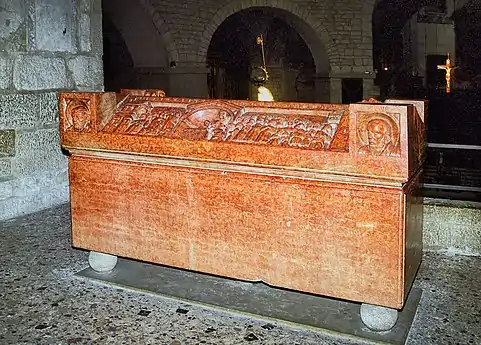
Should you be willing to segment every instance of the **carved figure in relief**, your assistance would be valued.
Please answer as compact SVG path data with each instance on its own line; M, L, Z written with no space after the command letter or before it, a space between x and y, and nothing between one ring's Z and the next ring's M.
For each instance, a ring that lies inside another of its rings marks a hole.
M382 102L376 99L371 97L371 98L366 99L361 101L361 103L382 103Z
M65 125L65 129L73 131L86 132L90 131L91 127L90 99L71 99L69 100L64 100Z
M307 116L296 116L292 114L275 114L252 112L246 112L246 108L233 103L212 101L189 104L186 108L180 107L167 107L153 106L152 102L147 101L140 104L125 104L119 111L119 115L110 121L108 125L104 127L103 132L115 132L197 140L220 141L294 147L318 150L325 150L329 148L336 132L337 126L341 118L340 114L336 113L313 117Z
M240 116L240 121L238 127L238 129L235 134L232 138L233 141L237 141L241 142L246 141L249 134L256 124L257 118L256 116L242 116L241 118Z
M162 90L145 90L143 94L143 96L150 97L154 97L161 98L165 97L165 92Z
M399 139L399 132L397 124L386 114L376 113L372 113L368 118L363 121L360 121L359 128L359 137L364 145L359 148L358 153L361 154L368 154L376 156L386 155L387 156L400 156Z
M154 119L152 115L152 106L150 102L146 102L141 104L137 107L135 109L131 114L129 118L129 123L125 131L132 132L132 128L136 127L138 132L144 128L148 128L151 124Z
M260 114L238 113L221 112L218 119L214 121L206 120L204 124L206 131L205 139L210 140L215 140L285 146L314 149L328 149L336 130L337 125L333 123L317 122L301 118L289 118L281 116Z
M148 89L144 90L130 89L120 89L121 93L130 95L135 96L143 96L138 98L144 99L147 97L151 98L153 97L157 98L161 98L165 97L165 91L164 91L160 89Z
M324 123L309 121L310 120L295 118L290 120L284 117L277 116L255 115L246 114L233 118L230 124L234 130L234 135L227 135L223 138L231 138L232 141L250 143L255 143L272 145L287 146L315 149L327 149L335 132L332 125ZM208 132L212 133L213 129L209 125ZM210 133L207 138L214 138Z

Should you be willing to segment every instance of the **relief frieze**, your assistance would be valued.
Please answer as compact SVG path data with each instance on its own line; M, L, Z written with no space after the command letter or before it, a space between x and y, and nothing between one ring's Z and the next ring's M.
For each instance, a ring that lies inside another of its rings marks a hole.
M104 127L103 132L196 140L214 141L301 148L315 150L329 150L343 115L347 116L347 111L345 107L329 108L329 110L320 109L282 109L254 108L226 101L203 101L194 103L170 102L169 98L161 101L151 100L138 103L132 99L118 107L117 113L110 122Z

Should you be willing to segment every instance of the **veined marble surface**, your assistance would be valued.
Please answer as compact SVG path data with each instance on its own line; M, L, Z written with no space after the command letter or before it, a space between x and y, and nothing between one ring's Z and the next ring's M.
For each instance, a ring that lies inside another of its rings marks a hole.
M198 344L219 344L334 345L361 344L331 335L253 318L189 304L166 298L110 287L81 279L73 275L87 266L88 253L71 248L70 235L70 216L68 204L34 214L0 223L0 344L160 344L175 345ZM426 252L414 286L423 288L423 295L407 343L413 345L481 344L481 257L449 256Z

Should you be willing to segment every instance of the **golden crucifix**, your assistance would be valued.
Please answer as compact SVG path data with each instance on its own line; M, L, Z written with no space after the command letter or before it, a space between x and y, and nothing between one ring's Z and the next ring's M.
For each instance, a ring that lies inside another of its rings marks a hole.
M451 91L451 71L457 68L451 65L451 61L449 53L448 52L448 56L446 60L446 64L444 65L438 65L437 68L445 70L446 88L446 93L450 93Z

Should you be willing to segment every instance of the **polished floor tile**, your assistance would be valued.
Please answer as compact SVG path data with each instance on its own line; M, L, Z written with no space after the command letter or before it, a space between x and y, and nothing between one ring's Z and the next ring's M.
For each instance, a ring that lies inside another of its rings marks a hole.
M337 336L276 322L267 322L261 319L154 295L107 285L82 278L74 274L87 267L87 252L70 248L70 217L68 204L38 213L0 223L0 344L160 344L175 345L198 344L240 344L331 345L364 344ZM481 273L481 257L449 256L426 252L414 287L424 290L406 345L420 345L481 344Z

